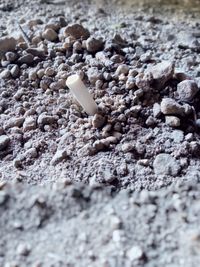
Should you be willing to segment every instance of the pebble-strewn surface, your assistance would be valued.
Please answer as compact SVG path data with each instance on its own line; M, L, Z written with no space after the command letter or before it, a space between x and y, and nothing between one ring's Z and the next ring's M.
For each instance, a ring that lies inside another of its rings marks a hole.
M161 7L140 3L136 5L117 0L112 6L112 1L84 2L49 0L15 1L4 0L0 1L0 234L0 267L96 267L162 267L195 267L200 265L199 249L200 245L199 213L200 151L200 25L198 8L187 7L183 10L178 6L165 5ZM89 117L73 97L66 85L66 78L75 73L79 74L98 105L98 113ZM78 181L78 185L70 184Z
M175 16L171 19L160 16L152 9L147 13L145 7L131 11L117 9L111 13L109 9L79 3L72 7L65 5L63 9L58 4L42 4L32 1L26 8L21 4L15 9L16 19L12 17L12 12L2 10L2 22L6 19L0 39L1 60L0 73L0 162L1 178L5 180L19 179L29 183L43 183L56 180L60 177L69 177L73 180L88 182L95 180L100 183L113 184L123 187L154 189L162 187L177 179L187 179L193 172L197 176L199 172L198 156L200 149L199 137L200 117L199 113L200 67L200 27L196 18L177 21ZM92 94L99 107L99 113L92 117L87 115L73 98L66 85L66 78L73 73L79 74ZM30 7L34 15L30 18ZM26 14L23 9L28 9Z

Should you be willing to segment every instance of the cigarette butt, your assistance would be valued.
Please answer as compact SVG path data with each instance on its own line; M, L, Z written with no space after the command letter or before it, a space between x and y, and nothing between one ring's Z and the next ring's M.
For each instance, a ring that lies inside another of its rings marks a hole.
M97 111L98 108L97 105L86 87L79 76L80 75L74 74L76 75L72 75L67 78L66 84L69 88L74 96L82 107L87 113L89 115L93 115L98 112Z

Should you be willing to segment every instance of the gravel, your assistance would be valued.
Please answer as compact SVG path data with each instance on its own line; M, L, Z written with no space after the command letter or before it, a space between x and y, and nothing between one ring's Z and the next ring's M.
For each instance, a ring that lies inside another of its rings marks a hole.
M143 266L147 267L158 266L199 266L198 246L199 226L198 209L200 169L199 158L200 102L199 55L199 13L197 9L181 7L149 3L123 3L119 0L115 2L105 3L98 2L98 7L87 1L82 2L42 1L3 0L0 6L0 137L2 147L0 153L0 226L1 230L0 249L0 266L107 266ZM66 78L75 73L79 74L98 106L98 113L94 116L88 116L82 109L66 86ZM76 180L81 185L73 185ZM21 25L20 30L16 21Z

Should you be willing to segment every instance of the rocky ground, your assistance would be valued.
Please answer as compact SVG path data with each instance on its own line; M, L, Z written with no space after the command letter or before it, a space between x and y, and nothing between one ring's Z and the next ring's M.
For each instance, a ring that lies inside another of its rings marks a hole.
M2 237L0 245L0 260L2 266L175 266L198 266L199 233L198 224L198 192L200 173L199 150L200 110L199 106L200 94L200 27L198 6L184 8L174 5L163 5L137 4L120 2L114 3L71 3L59 1L4 1L0 3L0 176L2 182L0 200L1 217L0 222ZM99 107L98 115L88 116L75 100L66 85L66 79L73 73L78 73L90 91ZM76 187L72 185L67 188L63 185L81 181L88 185ZM157 191L135 193L143 189Z

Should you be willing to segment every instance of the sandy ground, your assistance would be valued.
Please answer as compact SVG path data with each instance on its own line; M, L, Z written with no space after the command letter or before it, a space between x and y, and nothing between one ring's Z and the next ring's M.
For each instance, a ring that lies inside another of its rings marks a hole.
M10 267L25 266L131 266L199 266L199 238L198 215L200 167L199 158L200 144L199 139L200 117L199 101L200 97L200 30L198 5L190 6L138 4L120 2L115 4L99 2L95 4L86 2L74 4L60 1L4 1L0 3L0 172L1 185L0 196L0 227L1 231L0 250L0 266ZM99 108L98 113L94 116L88 116L75 100L64 82L73 73L78 73L88 88ZM78 185L68 185L72 182L78 182Z

